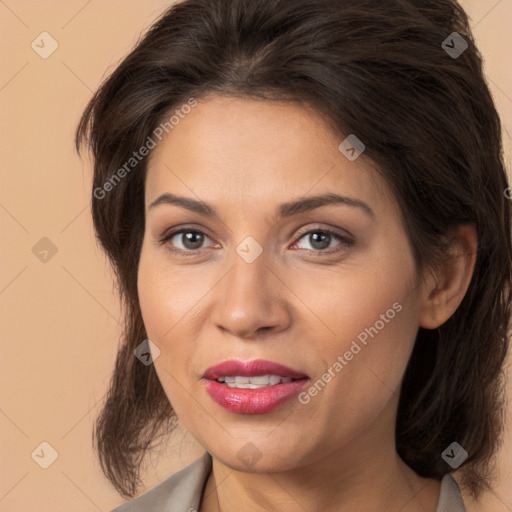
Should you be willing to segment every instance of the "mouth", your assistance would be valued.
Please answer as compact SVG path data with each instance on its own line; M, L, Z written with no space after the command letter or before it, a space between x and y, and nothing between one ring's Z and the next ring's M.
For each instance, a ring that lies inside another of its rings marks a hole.
M244 361L230 360L209 368L203 375L206 390L214 402L231 412L246 414L259 414L271 412L301 392L309 381L309 377L305 374L281 364L263 360Z
M250 377L244 376L220 376L216 381L230 388L247 389L258 389L273 386L284 383L292 382L294 380L301 380L299 379L294 379L277 375L262 375L260 376L254 376Z
M277 378L287 381L308 378L306 374L284 365L270 361L261 359L248 361L228 360L216 365L209 367L205 372L203 377L209 380L218 380L219 382L240 384L273 385L280 383L276 380Z

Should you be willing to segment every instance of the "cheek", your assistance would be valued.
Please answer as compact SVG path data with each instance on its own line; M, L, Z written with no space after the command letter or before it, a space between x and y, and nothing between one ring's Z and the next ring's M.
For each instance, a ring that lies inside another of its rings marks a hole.
M177 413L187 416L187 403L183 395L190 396L184 392L181 383L185 382L184 369L188 367L187 362L192 355L187 352L194 346L190 343L180 343L183 326L182 322L190 326L190 320L185 317L181 323L180 321L189 310L194 300L194 293L180 282L184 280L178 274L170 272L170 267L159 259L158 254L152 253L143 247L138 269L138 286L139 302L146 331L148 337L160 350L159 356L154 360L154 364L156 372L168 399ZM189 332L187 338L191 338Z
M200 305L201 300L211 287L205 273L201 273L191 265L190 267L170 265L166 259L164 250L155 251L147 250L143 246L138 272L138 287L139 301L145 326L149 336L162 341L171 337L173 331L182 329L181 318L188 327L193 326L192 320L194 307Z
M194 265L186 266L171 265L164 251L147 249L143 247L138 272L138 289L141 312L148 338L158 346L161 355L155 360L155 368L166 394L178 413L182 408L186 408L192 391L184 392L184 387L195 386L200 376L196 367L198 355L201 349L201 343L195 343L205 337L201 335L205 319L203 311L205 300L218 279L206 265L202 271Z
M415 272L412 260L407 254L400 257L393 257L386 259L371 258L363 264L343 265L336 269L331 269L328 274L325 269L315 269L310 272L287 276L287 280L294 283L294 293L301 298L308 309L304 309L305 317L309 318L310 328L314 326L317 333L315 337L320 341L320 332L325 334L324 344L330 346L331 358L333 353L341 354L350 349L351 342L359 337L362 343L373 335L380 338L389 338L398 342L402 339L409 340L414 329L417 298L415 292ZM402 324L411 326L402 333Z
M360 328L358 334L349 341L343 356L344 364L337 381L337 388L333 400L337 400L340 395L344 397L343 410L336 416L341 425L345 423L347 416L352 417L352 431L349 423L346 427L351 435L366 428L379 418L382 425L388 421L390 426L394 421L394 413L399 395L402 379L412 350L417 329L414 306L406 303L405 296L393 303L396 309L383 309L384 319L369 320L366 326Z
M317 275L315 287L315 276L301 277L296 295L308 297L308 303L317 318L321 319L321 330L326 336L325 340L316 335L316 356L322 359L322 371L336 375L331 391L335 402L340 393L345 397L346 405L355 414L361 414L365 403L369 414L379 409L398 388L413 347L418 328L419 292L416 282L416 271L413 259L405 243L388 252L384 259L377 256L383 252L378 250L363 264L349 268L343 268L331 273L328 280ZM322 373L315 377L322 378ZM331 378L324 373L326 379Z
M172 319L166 315L167 303L168 299L163 292L164 286L159 270L152 262L150 257L143 248L139 264L138 273L138 290L139 302L145 327L149 338L156 342L161 338L165 331L165 318Z
M378 386L384 386L393 391L398 385L411 353L418 328L418 310L419 304L416 289L415 271L413 262L409 255L397 255L393 258L385 259L357 283L353 283L352 301L347 309L346 320L349 327L347 342L351 344L347 348L349 358L351 352L357 351L357 345L362 349L356 356L371 375L371 379Z

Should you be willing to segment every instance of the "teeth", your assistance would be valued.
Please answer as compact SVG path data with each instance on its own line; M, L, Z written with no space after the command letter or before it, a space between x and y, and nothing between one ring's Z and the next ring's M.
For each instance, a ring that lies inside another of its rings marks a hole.
M250 383L252 384L263 385L268 385L269 383L272 385L276 384L276 383L280 382L280 377L275 376L271 375L271 376L264 375L262 376L256 376L250 377ZM238 379L237 377L237 381L238 383Z
M235 388L252 389L257 389L267 387L267 385L250 384L250 383L245 384L231 383L227 383L226 385L231 388Z
M254 389L277 385L277 384L291 382L291 378L277 376L275 375L264 375L262 376L254 376L250 377L242 376L222 376L218 378L218 382L224 383L229 387L233 388Z

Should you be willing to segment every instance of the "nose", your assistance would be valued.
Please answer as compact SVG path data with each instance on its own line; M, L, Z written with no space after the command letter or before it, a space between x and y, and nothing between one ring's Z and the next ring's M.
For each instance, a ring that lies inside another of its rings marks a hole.
M277 333L285 329L290 325L291 317L291 312L286 300L286 287L275 272L269 266L268 259L264 251L254 262L248 263L235 253L232 267L215 291L216 294L212 320L219 329L237 338L254 339L265 333Z

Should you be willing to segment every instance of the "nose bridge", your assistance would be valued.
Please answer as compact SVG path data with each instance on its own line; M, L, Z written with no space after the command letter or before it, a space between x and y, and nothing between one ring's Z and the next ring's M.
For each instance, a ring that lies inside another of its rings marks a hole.
M232 255L230 269L224 280L224 286L222 290L223 297L215 302L214 322L220 327L239 337L248 337L263 327L268 328L285 324L287 316L284 305L278 295L280 287L277 279L269 269L270 264L269 255L252 237L248 237L239 244Z
M262 211L249 208L238 216L239 220L237 225L232 226L231 234L233 246L229 261L231 269L227 277L229 282L228 291L234 299L245 301L258 301L266 296L268 302L268 294L272 291L267 289L269 274L268 266L272 264L267 241L271 235L267 225L261 222L254 223L254 219L262 219Z
M270 302L269 292L275 291L276 287L268 288L269 258L261 246L260 254L257 254L257 248L254 242L244 240L236 249L232 257L232 263L231 270L227 277L227 284L225 305L230 303L230 307L234 309L240 309L241 313L251 306L255 308L260 308L264 305Z

